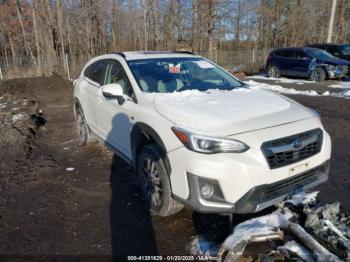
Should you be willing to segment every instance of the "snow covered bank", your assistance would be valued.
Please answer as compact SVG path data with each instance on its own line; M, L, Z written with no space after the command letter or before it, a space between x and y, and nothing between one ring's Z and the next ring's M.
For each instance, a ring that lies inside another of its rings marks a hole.
M253 81L255 80L249 80L247 81L243 81L252 89L260 89L269 90L280 93L284 94L293 95L297 95L318 96L332 96L339 97L350 98L350 90L347 90L343 92L339 93L335 93L327 91L321 94L319 94L314 90L298 90L291 88L286 88L279 85L274 85Z
M350 82L344 81L343 81L338 84L329 85L328 87L333 88L348 89L350 89Z
M312 90L303 91L294 89L286 88L283 87L278 85L272 85L264 83L257 82L253 80L249 80L244 82L247 84L248 84L251 89L261 89L270 90L276 92L285 94L302 95L317 96L319 95L316 91Z
M308 80L302 79L291 79L282 77L280 78L267 77L266 75L255 75L253 76L249 76L245 78L249 79L266 80L271 80L282 83L294 83L300 85L307 83L315 83L315 81Z

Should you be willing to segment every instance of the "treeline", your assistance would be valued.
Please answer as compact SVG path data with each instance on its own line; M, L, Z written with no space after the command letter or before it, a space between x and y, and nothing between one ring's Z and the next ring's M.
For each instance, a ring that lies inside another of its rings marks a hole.
M269 49L282 46L293 46L326 41L332 1L328 0L0 0L0 68L7 77L27 75L49 75L55 72L66 76L69 74L74 77L88 59L94 56L115 51L140 50L173 50L186 49L199 53L226 65L237 65L247 63L262 62ZM338 0L332 38L332 42L349 42L350 18L350 0Z

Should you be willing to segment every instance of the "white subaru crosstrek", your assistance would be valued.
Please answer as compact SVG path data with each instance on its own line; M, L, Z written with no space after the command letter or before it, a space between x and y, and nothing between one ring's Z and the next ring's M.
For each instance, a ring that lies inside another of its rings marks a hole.
M276 204L288 195L300 189L307 190L327 180L329 171L329 162L331 151L331 140L321 123L318 113L284 96L267 91L252 89L209 60L186 52L127 52L103 55L90 60L83 69L79 78L74 81L74 110L81 143L86 145L93 136L99 138L118 155L134 167L142 190L153 214L165 216L175 213L185 205L200 212L231 213L252 213Z

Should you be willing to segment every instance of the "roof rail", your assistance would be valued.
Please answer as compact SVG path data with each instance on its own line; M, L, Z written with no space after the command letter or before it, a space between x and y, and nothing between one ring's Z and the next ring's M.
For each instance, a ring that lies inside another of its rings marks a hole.
M194 53L190 51L182 51L175 50L171 51L141 51L129 52L131 53L148 54L165 54L178 53L189 54L194 55ZM113 54L116 54L122 56L124 58L126 58L126 54L123 52L113 52ZM128 53L127 51L126 53Z
M112 54L116 54L122 56L124 58L127 56L122 52L115 52Z
M193 52L189 51L181 51L175 50L171 52L177 53L181 53L195 55Z

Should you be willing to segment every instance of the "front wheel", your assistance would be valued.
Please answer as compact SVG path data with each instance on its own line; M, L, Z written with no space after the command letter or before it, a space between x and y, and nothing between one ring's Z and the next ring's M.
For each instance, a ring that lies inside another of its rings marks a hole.
M280 70L276 67L274 66L270 66L268 69L268 76L272 78L279 78L281 75Z
M85 119L82 109L79 106L76 111L76 125L79 138L81 146L82 145L86 145L90 140L90 131Z
M310 80L317 82L321 82L325 80L326 78L326 72L321 68L317 68L312 71L310 76Z
M143 147L140 152L137 163L137 178L145 199L149 205L150 210L153 215L168 216L173 214L181 210L183 206L171 197L171 188L170 179L163 158L164 155L158 145L154 144L150 144Z

